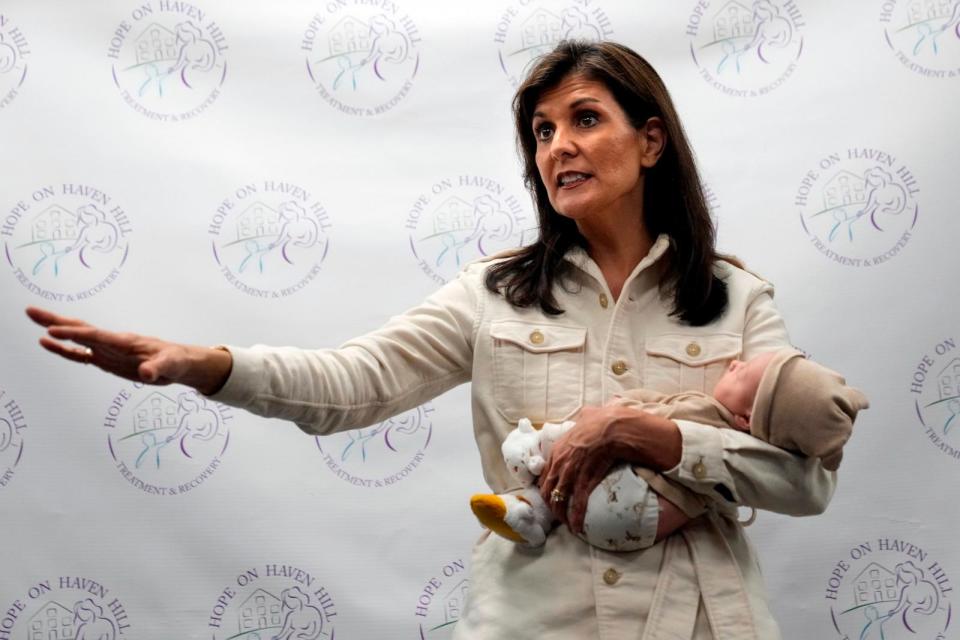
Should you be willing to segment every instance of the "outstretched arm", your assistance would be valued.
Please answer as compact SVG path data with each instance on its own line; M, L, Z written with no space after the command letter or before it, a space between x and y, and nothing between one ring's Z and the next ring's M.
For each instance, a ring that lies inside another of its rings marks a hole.
M177 383L192 387L205 395L213 393L223 386L231 371L232 357L228 351L206 347L180 344L131 333L120 333L104 330L78 319L62 316L40 308L30 307L25 311L33 321L47 329L47 333L38 341L43 348L70 361L93 365L109 373L134 381L160 385Z
M370 425L412 408L471 378L473 354L473 336L482 314L475 289L480 285L482 265L439 289L423 303L389 321L384 327L333 349L308 350L289 347L211 348L180 344L130 333L113 333L81 321L31 307L26 313L48 330L40 342L44 348L71 361L90 364L121 377L152 384L184 383L221 402L264 416L290 420L311 434L323 434Z

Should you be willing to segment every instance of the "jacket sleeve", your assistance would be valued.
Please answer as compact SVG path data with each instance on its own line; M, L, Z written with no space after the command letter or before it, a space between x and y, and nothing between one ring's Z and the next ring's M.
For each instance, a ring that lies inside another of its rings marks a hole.
M790 515L811 515L823 512L832 497L836 484L836 472L824 470L818 459L800 456L776 447L749 434L732 429L721 429L684 420L676 420L682 436L683 447L680 463L664 475L713 500L730 506L743 505ZM789 345L786 329L772 298L772 287L765 283L754 291L747 307L743 336L743 358L748 359L757 354Z
M271 347L259 345L248 348L228 347L233 357L233 368L225 385L211 399L247 410L258 415L290 420L308 433L321 435L371 425L416 406L470 379L472 370L473 340L481 313L481 268L474 264L427 299L422 304L388 321L381 329L349 341L337 349L306 350L292 347Z

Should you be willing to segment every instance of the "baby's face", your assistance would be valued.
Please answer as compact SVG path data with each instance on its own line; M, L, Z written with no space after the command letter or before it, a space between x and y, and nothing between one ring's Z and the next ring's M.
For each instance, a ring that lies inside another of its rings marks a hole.
M747 361L733 360L715 386L713 395L716 399L735 415L749 420L754 400L762 377L773 356L772 352L759 355Z

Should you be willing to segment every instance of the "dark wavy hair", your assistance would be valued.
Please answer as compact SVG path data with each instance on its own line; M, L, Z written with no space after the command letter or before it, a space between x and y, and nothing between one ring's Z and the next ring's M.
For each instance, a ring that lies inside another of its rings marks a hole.
M714 275L713 264L720 257L715 248L715 233L692 152L666 87L650 64L630 48L611 42L564 41L537 62L512 99L518 147L524 162L524 178L537 210L540 232L538 240L488 269L485 284L491 292L503 294L509 303L520 308L537 305L550 316L563 313L553 292L555 282L563 285L573 266L562 258L571 247L586 245L574 221L557 213L549 201L547 190L535 162L537 142L531 125L534 110L541 97L569 75L577 74L606 85L637 130L652 117L660 117L666 132L666 146L656 165L646 171L642 221L652 240L663 232L673 240L660 287L674 298L671 315L688 324L700 327L720 317L727 305L726 284Z

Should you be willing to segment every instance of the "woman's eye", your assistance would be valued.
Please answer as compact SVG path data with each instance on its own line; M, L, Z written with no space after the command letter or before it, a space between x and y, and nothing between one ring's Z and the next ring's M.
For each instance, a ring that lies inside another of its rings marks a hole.
M553 132L552 127L546 125L542 125L537 127L535 131L536 136L539 141L544 141L549 140Z
M595 126L598 122L598 117L594 114L584 114L578 117L578 121L579 125L585 127L590 127Z

